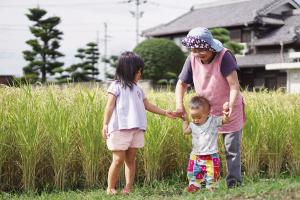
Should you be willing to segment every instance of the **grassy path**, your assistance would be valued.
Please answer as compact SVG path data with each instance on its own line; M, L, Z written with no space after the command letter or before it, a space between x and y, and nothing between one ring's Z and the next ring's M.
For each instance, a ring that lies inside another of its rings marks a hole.
M107 196L104 190L80 191L76 191L45 193L38 195L29 194L15 195L4 193L0 195L0 199L22 199L27 200L31 199L48 200L59 200L63 199L67 200L71 200L109 199L137 199L135 200L150 199L156 200L159 199L204 199L218 199L222 200L226 199L239 200L245 199L258 200L263 200L267 199L274 200L278 199L283 200L300 199L300 176L295 178L275 179L260 179L255 181L249 180L245 180L245 184L241 187L229 190L225 186L224 180L222 180L220 187L216 192L212 193L205 191L194 194L189 194L184 191L186 184L184 183L176 183L175 181L161 182L154 183L146 186L136 187L135 191L128 196L118 195L111 197Z

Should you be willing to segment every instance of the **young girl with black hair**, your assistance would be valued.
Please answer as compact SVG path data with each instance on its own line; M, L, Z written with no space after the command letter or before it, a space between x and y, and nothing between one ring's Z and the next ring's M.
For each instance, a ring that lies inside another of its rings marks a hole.
M108 89L108 99L104 115L102 135L106 140L108 148L112 153L113 159L108 174L108 181L107 194L112 195L117 194L116 185L120 169L125 161L125 170L126 184L122 192L124 194L129 194L134 182L136 167L135 161L137 149L144 147L144 134L146 130L146 110L157 114L166 116L170 118L175 118L176 113L160 109L156 106L150 103L146 97L143 91L137 84L142 75L144 67L144 62L140 56L132 52L123 52L119 58L115 75L115 80L113 81Z

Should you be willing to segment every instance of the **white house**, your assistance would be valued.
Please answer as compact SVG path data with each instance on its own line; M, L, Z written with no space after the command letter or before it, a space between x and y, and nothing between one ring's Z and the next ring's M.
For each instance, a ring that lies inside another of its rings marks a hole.
M291 59L295 59L296 61L297 62L287 63L281 63L267 64L266 66L266 70L285 70L287 73L287 79L286 86L287 92L292 93L299 93L300 91L300 61L299 63L300 57L300 52L294 52L289 54L289 58Z

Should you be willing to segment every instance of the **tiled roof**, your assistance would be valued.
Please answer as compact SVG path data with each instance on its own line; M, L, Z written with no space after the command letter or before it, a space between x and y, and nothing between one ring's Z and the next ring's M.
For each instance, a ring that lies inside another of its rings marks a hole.
M165 35L185 33L189 31L192 28L199 26L210 28L221 27L228 27L251 24L255 22L257 16L263 16L271 10L275 6L282 3L295 2L292 0L241 0L237 1L233 1L227 4L226 1L222 1L222 3L214 4L208 4L205 6L197 7L177 18L166 24L151 28L143 31L143 35L148 36L163 36ZM270 23L279 25L283 24L282 20L278 20L269 18L265 18L263 22L266 23Z
M279 53L270 53L266 54L254 54L242 56L236 56L237 62L239 67L243 68L248 67L261 67L266 65L267 64L277 63L288 62L292 62L292 60L288 58L288 56L287 54L283 54L283 60L281 54Z

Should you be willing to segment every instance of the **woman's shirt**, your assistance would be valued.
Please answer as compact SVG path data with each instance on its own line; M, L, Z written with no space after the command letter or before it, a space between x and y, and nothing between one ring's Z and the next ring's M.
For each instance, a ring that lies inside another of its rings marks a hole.
M201 59L192 55L190 57L191 67L191 71L188 76L192 75L192 81L194 84L195 90L197 94L206 98L210 102L211 108L210 113L217 116L222 115L223 105L225 102L229 102L230 98L230 87L228 82L224 74L224 70L222 70L222 64L224 57L228 51L225 47L221 52L217 53L211 62L206 64L202 63ZM245 116L243 98L239 92L237 97L233 106L233 110L230 117L231 122L220 127L219 130L222 133L227 133L239 131L243 128L245 121ZM223 67L231 68L237 65L232 63ZM186 80L181 80L184 82Z
M230 51L226 51L224 54L224 55L221 62L221 72L225 79L232 71L233 71L238 69L235 57L234 57ZM193 84L193 77L191 61L191 57L189 56L186 60L183 67L179 77L180 80L187 84Z
M108 125L108 133L119 130L126 129L138 128L142 130L146 130L146 112L144 104L144 99L146 98L143 91L140 87L135 84L133 84L132 90L128 87L123 87L119 81L113 81L108 89L108 93L110 93L116 97L116 105Z

